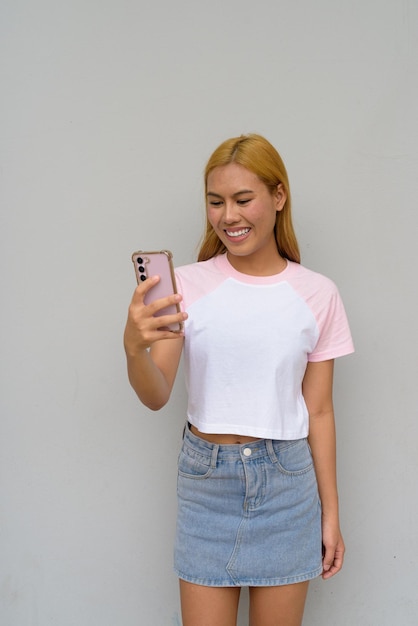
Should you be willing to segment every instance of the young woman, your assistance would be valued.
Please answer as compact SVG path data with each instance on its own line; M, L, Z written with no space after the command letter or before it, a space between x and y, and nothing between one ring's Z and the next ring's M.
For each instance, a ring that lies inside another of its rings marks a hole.
M334 359L354 351L339 292L330 280L301 266L298 246L292 224L288 177L282 160L273 146L260 135L246 135L223 142L212 155L205 170L207 224L197 263L176 269L179 294L144 306L144 295L159 279L154 276L137 287L129 310L125 339L129 379L141 402L156 411L169 400L183 346L188 397L188 418L179 460L177 530L174 565L180 580L183 626L235 626L241 586L250 587L250 626L297 626L301 624L309 580L320 575L327 580L341 569L345 550L339 523L332 388ZM182 313L157 319L153 314L170 303L182 301ZM161 327L175 321L184 321L184 335L173 334Z

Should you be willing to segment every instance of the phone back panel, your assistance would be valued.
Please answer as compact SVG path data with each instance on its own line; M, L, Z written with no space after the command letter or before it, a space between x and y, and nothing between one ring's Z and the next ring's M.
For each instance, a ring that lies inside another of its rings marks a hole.
M161 280L145 294L144 301L147 305L156 300L173 294L177 292L174 269L172 261L172 255L170 251L166 250L152 252L140 251L136 252L132 255L132 259L138 284L150 277L158 274ZM178 305L172 305L156 311L155 316L159 316L178 313L180 309ZM181 330L181 325L170 325L170 330L178 331Z

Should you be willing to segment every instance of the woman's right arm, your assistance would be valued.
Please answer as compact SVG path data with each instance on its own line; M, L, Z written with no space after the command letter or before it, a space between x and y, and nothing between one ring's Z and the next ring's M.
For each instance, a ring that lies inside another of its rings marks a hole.
M129 381L142 403L152 410L157 410L163 407L169 399L176 375L183 345L183 334L161 329L163 326L176 322L182 322L187 318L187 314L182 312L174 315L155 317L154 315L158 310L181 300L178 294L157 300L149 305L144 305L144 295L158 282L158 277L151 277L138 286L130 304L124 336L124 344L127 360Z

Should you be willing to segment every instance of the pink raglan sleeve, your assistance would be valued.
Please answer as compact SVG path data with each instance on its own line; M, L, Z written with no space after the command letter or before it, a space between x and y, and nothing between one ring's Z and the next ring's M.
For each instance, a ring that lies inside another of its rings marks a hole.
M180 304L180 307L183 312L186 310L187 305L185 301L185 298L186 294L184 293L185 289L184 288L181 270L181 268L176 268L175 271L175 276L176 282L177 292L182 295L183 298Z
M344 306L341 297L335 284L331 281L327 280L326 290L313 306L315 316L317 320L319 335L317 342L314 349L308 356L308 361L317 362L332 359L349 354L354 352L354 346Z
M215 289L225 278L221 273L214 268L213 259L203 262L197 262L192 264L181 266L175 269L176 282L177 290L183 297L181 305L182 310L185 311L197 300L203 297Z
M177 290L182 296L181 309L185 312L191 304L202 295L201 293L202 287L205 283L204 277L200 276L202 269L198 263L182 266L175 269L175 273Z

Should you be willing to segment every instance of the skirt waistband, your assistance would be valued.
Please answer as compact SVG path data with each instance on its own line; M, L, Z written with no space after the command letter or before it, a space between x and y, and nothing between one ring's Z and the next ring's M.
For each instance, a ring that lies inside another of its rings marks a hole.
M195 452L208 457L212 457L212 462L216 462L216 459L223 460L230 460L239 459L248 461L267 456L274 462L277 460L277 452L285 449L294 444L294 440L282 440L260 439L250 442L242 444L217 444L201 438L194 434L190 429L190 423L187 421L184 431L184 444Z

